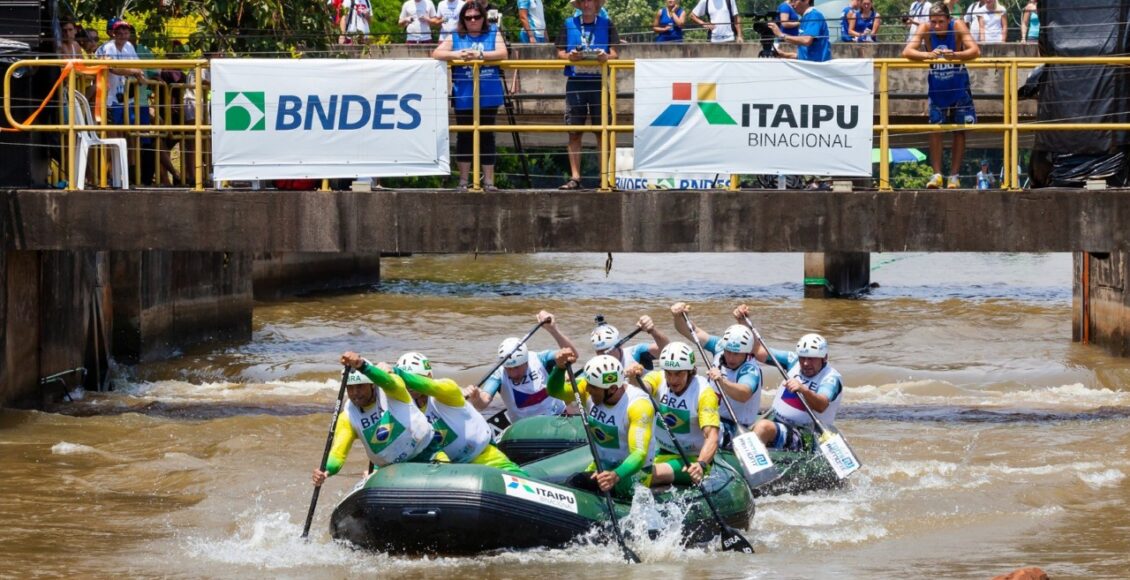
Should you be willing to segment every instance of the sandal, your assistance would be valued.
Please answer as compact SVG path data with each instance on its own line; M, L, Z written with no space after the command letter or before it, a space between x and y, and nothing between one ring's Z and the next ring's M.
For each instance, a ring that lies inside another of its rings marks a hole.
M493 184L488 184L484 185L483 190L487 192L498 192L499 188Z
M557 189L562 190L576 190L581 189L581 182L577 179L571 179Z

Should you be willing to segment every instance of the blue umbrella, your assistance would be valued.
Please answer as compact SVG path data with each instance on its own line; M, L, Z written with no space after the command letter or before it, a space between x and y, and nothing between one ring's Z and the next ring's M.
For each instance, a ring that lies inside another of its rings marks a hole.
M926 160L927 156L919 150L915 148L889 148L889 155L891 163L909 163L918 162ZM881 160L879 148L873 148L872 153L872 163L879 163Z

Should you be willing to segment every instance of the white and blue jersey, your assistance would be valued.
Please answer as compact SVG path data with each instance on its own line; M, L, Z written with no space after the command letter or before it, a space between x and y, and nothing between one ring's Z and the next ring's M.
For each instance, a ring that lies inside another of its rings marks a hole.
M789 378L797 378L810 390L828 398L830 404L823 412L813 412L826 427L832 427L838 410L842 401L841 395L843 390L841 375L829 365L825 364L824 368L813 377L807 377L801 374L799 356L794 352L769 349L769 355L776 359L786 371ZM811 427L813 423L798 395L785 388L782 383L771 407L776 420L789 425L805 427Z
M747 429L757 420L760 409L762 376L761 370L755 359L747 356L747 360L736 369L730 369L723 364L723 355L724 351L720 337L710 336L704 345L705 350L714 355L714 363L723 373L728 381L744 386L750 390L751 396L747 401L741 402L731 397L727 397L737 417L731 415L725 403L721 401L721 393L719 393L720 404L719 405L721 419L737 422Z
M549 373L556 366L554 350L531 352L525 375L517 381L511 380L503 368L499 367L487 380L481 389L493 398L501 389L501 395L506 406L506 413L509 420L513 422L526 417L542 415L562 415L566 406L564 402L549 395L546 386Z
M630 347L621 347L621 363L626 370L630 364L637 363L643 366L645 370L649 371L654 369L654 361L655 357L650 353L650 345L646 343L640 343Z

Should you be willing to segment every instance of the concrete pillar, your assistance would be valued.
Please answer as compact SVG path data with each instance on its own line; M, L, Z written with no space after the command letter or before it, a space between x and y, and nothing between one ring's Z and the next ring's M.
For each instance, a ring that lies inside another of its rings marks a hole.
M254 297L258 300L274 299L317 291L334 290L378 285L380 280L380 254L336 253L265 253L255 255L253 272Z
M1098 345L1114 355L1124 357L1130 356L1130 294L1127 284L1130 279L1130 254L1121 250L1109 253L1075 253L1073 261L1074 274L1073 293L1073 341Z
M251 339L252 309L252 255L248 253L163 251L149 250L138 252L111 252L110 262L113 308L113 353L117 359L129 363L157 360L179 354L185 347L219 341L246 341Z
M823 253L804 253L804 297L809 298L826 298L853 297L869 291L870 287L870 254L866 252L827 252Z

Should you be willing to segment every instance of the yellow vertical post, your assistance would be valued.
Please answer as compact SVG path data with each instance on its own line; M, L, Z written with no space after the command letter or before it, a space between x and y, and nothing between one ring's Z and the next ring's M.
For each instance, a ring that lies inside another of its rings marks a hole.
M1002 104L1002 123L1006 127L1002 134L1003 173L1000 188L1011 191L1012 187L1011 176L1012 172L1009 168L1012 164L1012 137L1011 124L1012 120L1011 109L1014 103L1010 96L1012 91L1010 70L1010 63L1006 63L998 69L1001 70L1003 99Z
M472 156L472 175L470 187L471 191L482 191L481 169L480 128L480 107L479 103L480 95L480 62L476 61L472 63L473 83L473 111L472 123L473 127L472 142L473 147Z
M890 144L889 115L889 68L886 62L880 64L879 93L880 135L879 184L879 191L891 191L889 155Z
M105 147L100 147L95 149L98 153L97 158L98 163L97 165L98 183L100 188L107 188L106 164L104 163ZM99 124L105 127L108 123L108 113L106 100L113 97L109 95L103 95L103 99L97 105L99 113ZM104 70L97 73L100 75L106 75L107 78L102 86L108 86L108 72ZM107 138L107 133L104 128L100 133L100 137Z
M140 124L140 96L142 88L140 82L134 83L131 79L126 81L123 106L122 125L129 127L136 123ZM134 179L134 187L141 186L141 138L139 132L127 132L127 138L132 148L132 155L134 166L130 174ZM131 100L130 96L131 83L136 91ZM132 122L130 112L133 111Z
M203 118L202 67L198 61L194 66L194 81L192 89L194 93L194 161L195 165L194 170L195 191L203 191L203 133L201 129Z
M601 119L599 163L600 169L600 180L599 191L610 191L611 189L608 183L607 165L608 145L608 108L613 101L614 97L608 94L608 77L609 69L607 61L601 64Z
M86 179L85 175L79 177L75 155L75 72L72 68L67 74L67 150L71 153L67 157L67 191L73 191L77 189L78 179ZM86 123L93 122L86 119Z
M1006 96L1012 103L1010 108L1011 116L1011 159L1007 170L1012 179L1010 189L1017 190L1021 189L1019 178L1019 112L1018 92L1019 86L1018 63L1014 58L1010 64L1010 91Z
M615 131L609 131L609 148L607 160L608 182L610 190L615 188L616 158L616 143L617 135ZM610 67L609 72L610 109L610 122L614 126L618 123L617 106L617 87L615 70Z

